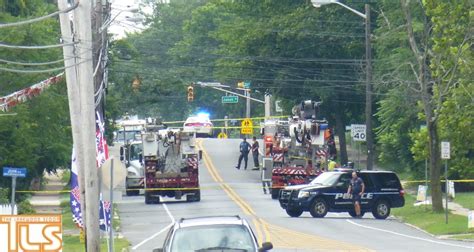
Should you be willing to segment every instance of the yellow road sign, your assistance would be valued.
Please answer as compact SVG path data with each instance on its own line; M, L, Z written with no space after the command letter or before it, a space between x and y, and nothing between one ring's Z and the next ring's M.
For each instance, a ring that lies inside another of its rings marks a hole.
M219 133L217 137L220 139L227 139L228 138L227 134L223 133L225 132L220 132L222 133Z
M241 126L241 134L253 134L253 124L251 119L250 118L246 118L242 121Z

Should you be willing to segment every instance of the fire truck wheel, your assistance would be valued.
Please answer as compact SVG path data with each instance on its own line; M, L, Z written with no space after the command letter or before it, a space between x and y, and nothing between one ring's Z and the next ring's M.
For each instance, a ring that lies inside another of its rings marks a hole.
M310 213L313 217L318 218L323 218L327 213L329 209L328 210L328 205L326 201L322 198L316 198L313 202L310 208Z
M280 191L280 189L272 189L271 196L272 199L278 199Z
M287 214L291 217L298 217L302 215L303 211L299 209L286 209Z
M195 201L198 202L201 200L200 194L200 190L197 190L195 196Z
M135 189L137 190L127 188L126 191L126 195L129 196L135 196L139 195L139 189Z
M145 204L156 204L160 203L160 198L158 197L153 197L150 192L145 192Z
M200 200L200 190L198 190L194 192L196 194L192 195L186 195L186 201L189 202L199 202Z

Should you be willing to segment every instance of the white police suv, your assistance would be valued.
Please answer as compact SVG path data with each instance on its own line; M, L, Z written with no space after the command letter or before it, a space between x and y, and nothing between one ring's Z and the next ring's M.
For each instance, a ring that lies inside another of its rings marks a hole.
M285 209L288 215L292 217L298 217L305 211L309 211L312 216L318 218L322 218L329 212L348 212L351 216L355 217L355 212L352 197L347 191L351 180L351 171L346 170L342 171L327 172L323 173L317 177L309 184L285 187L280 193L279 198L280 206ZM386 171L361 171L356 174L363 180L365 187L365 191L361 198L361 212L362 216L366 212L372 212L375 218L380 219L386 219L390 214L391 208L403 207L405 203L404 196L404 191L398 177L394 172Z

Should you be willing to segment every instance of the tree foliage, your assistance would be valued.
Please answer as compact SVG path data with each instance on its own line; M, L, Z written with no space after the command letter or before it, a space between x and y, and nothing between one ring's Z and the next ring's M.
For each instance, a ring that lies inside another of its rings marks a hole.
M151 27L139 35L133 36L125 40L143 56L132 62L118 62L114 65L117 75L125 74L142 76L142 86L137 93L130 93L130 83L126 83L124 88L117 91L126 102L135 106L125 106L126 110L135 109L134 113L149 114L153 110L168 119L185 119L189 112L205 109L215 117L222 118L226 115L232 118L244 116L245 103L220 105L220 97L225 94L209 89L195 88L196 97L194 103L188 104L184 95L186 88L193 81L217 81L233 87L240 81L251 82L252 96L262 99L265 92L269 92L276 98L282 100L287 114L291 114L291 108L304 99L323 100L321 116L328 119L334 128L335 124L342 143L345 136L345 125L362 120L364 80L363 68L364 48L364 31L363 20L355 15L347 15L346 10L333 6L317 10L305 1L224 1L214 0L190 4L185 1L174 1L169 4L157 4ZM263 106L253 102L252 115L263 115ZM361 3L354 3L355 8L363 9ZM177 96L171 102L166 98L173 95Z
M40 95L12 108L8 112L15 115L5 115L0 112L0 166L26 167L28 171L28 178L19 180L19 186L25 188L33 177L40 177L44 170L53 172L56 168L68 166L70 161L71 143L70 123L65 82L62 82L48 89ZM57 19L51 18L43 21L26 25L0 29L0 35L3 43L11 45L43 45L58 44L59 38L59 23ZM58 10L53 1L0 1L0 23L6 23L18 21L41 16ZM62 59L61 49L52 49L34 50L5 48L1 47L0 54L2 60L27 63L50 62ZM3 96L22 89L57 74L53 72L43 73L18 73L0 70L2 78L0 85L0 95ZM1 68L21 70L37 70L61 67L63 62L40 66L30 66L19 64L0 63ZM0 182L0 187L5 186L9 183L8 179L1 177Z

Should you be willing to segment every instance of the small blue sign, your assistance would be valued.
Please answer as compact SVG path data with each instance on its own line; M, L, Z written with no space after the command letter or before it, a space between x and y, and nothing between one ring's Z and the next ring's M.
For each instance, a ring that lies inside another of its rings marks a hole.
M251 84L251 83L246 81L245 83L244 81L244 88L249 89Z
M27 171L27 169L25 168L21 168L7 167L3 167L3 176L16 177L26 177Z

